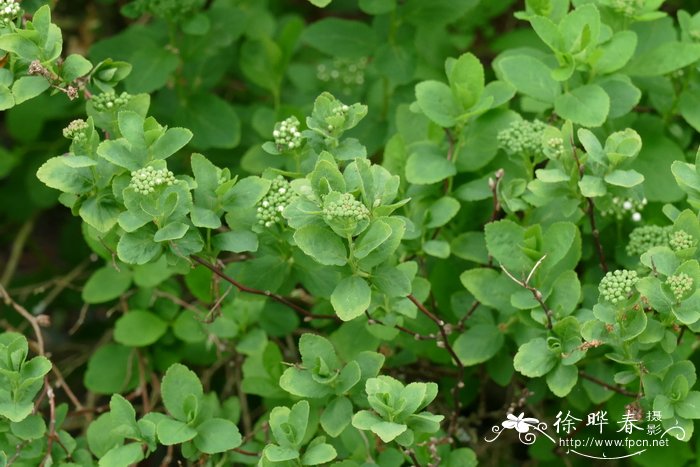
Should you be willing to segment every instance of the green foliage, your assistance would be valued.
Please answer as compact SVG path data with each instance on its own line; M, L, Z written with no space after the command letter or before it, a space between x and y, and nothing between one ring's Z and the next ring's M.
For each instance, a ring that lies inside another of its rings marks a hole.
M503 0L311 1L305 5L229 0L99 2L99 20L57 6L63 33L41 2L0 0L0 102L8 148L0 151L2 238L12 236L0 280L0 297L8 310L0 321L0 465L124 466L155 463L193 465L429 465L544 464L589 462L538 442L526 450L515 447L517 436L485 444L482 436L511 425L521 434L541 432L524 413L551 424L557 413L606 411L612 418L655 416L663 430L680 430L679 441L690 441L700 412L694 334L700 331L700 169L698 165L700 16L659 0ZM696 457L697 444L673 441L662 461L681 466ZM634 453L628 445L614 455L657 466L656 452ZM611 431L608 437L623 441L625 433ZM135 22L112 21L119 13Z

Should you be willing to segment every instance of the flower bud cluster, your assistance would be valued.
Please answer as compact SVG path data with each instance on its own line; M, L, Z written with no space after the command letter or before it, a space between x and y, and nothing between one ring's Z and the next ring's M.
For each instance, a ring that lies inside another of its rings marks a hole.
M609 5L613 10L626 16L631 17L635 16L640 13L643 9L645 4L645 0L609 0Z
M88 123L81 119L76 119L71 122L68 126L63 129L63 136L68 139L80 142L87 139L87 135Z
M554 137L547 140L545 144L545 150L548 156L554 159L559 159L564 155L565 151L564 143L562 138L558 137Z
M20 11L20 7L19 3L15 0L0 0L0 25L8 26L18 15Z
M629 214L633 222L640 222L642 218L641 212L648 203L647 198L643 198L640 202L632 198L624 198L614 197L612 200L612 205L607 210L601 210L601 216L612 216L621 221L625 216Z
M323 211L323 215L327 220L342 219L361 221L369 218L369 210L362 202L354 198L353 194L347 193L341 194L340 201L334 201L324 202Z
M300 147L303 139L300 131L299 130L300 122L296 117L291 116L275 125L273 132L274 141L278 151L282 152L291 150Z
M655 246L666 246L669 242L669 236L671 232L671 226L662 227L654 225L636 227L630 234L628 243L626 247L626 251L629 256L639 256Z
M543 151L542 139L544 130L548 127L545 123L539 120L535 120L531 122L526 120L519 120L511 123L509 127L498 133L497 138L499 145L511 153L538 154Z
M636 271L622 270L615 270L617 271L607 273L601 281L599 287L599 291L602 297L607 301L613 304L620 302L628 298L633 291L634 286L638 280Z
M692 289L694 281L692 277L685 273L681 273L669 276L666 281L666 285L668 285L674 295L675 299L678 301L682 300L685 295Z
M173 173L166 169L156 169L150 165L136 171L131 171L131 179L130 186L137 192L145 195L154 192L156 187L163 185L171 185L176 181Z
M341 58L336 58L330 63L322 63L317 66L316 73L318 79L325 83L336 84L342 86L343 93L348 94L352 93L352 87L363 85L365 81L365 72L367 65L367 57L362 57L356 60Z
M260 224L266 227L270 227L276 223L281 223L283 219L281 214L284 210L293 200L296 196L291 187L290 183L280 175L272 180L270 188L268 192L257 205L257 218Z
M696 241L692 235L683 230L679 230L670 234L669 244L672 250L677 251L693 247L696 243Z
M116 95L113 91L109 92L94 95L91 100L92 105L96 110L101 112L119 108L125 105L129 102L131 95L123 91L120 95Z

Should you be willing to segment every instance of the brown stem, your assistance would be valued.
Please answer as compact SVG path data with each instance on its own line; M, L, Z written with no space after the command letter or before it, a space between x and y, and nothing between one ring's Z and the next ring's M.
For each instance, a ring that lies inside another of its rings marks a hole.
M429 310L413 295L411 293L406 297L425 315L437 326L441 336L441 340L438 340L438 345L445 348L451 357L457 368L457 380L452 389L453 404L454 406L450 419L448 433L453 439L458 427L458 419L461 408L461 403L460 396L461 390L464 386L464 366L449 341L445 322L439 318Z
M417 340L435 340L436 336L432 334L428 335L424 335L417 332L411 330L403 326L399 325L394 325L394 327L400 331L413 336ZM367 310L365 310L365 314L368 320L368 324L378 324L386 326L388 326L380 320L375 318L372 318Z
M579 371L579 376L584 379L588 380L605 388L625 396L637 398L639 394L629 391L619 386L609 384L597 378L582 371Z
M533 267L525 280L520 280L515 277L501 264L501 268L506 275L512 280L522 287L531 292L533 296L543 310L547 321L546 325L548 329L552 329L553 324L552 321L552 312L544 301L542 293L534 286L530 285L530 281L535 273L546 257L544 254Z
M604 273L608 273L608 267L606 261L604 251L600 239L600 234L597 228L595 218L595 207L594 202L591 198L581 195L587 200L587 207L586 212L589 218L591 232L598 257L600 266ZM577 148L572 138L571 143L573 155L578 168L579 179L583 179L585 168L578 157Z
M309 311L280 295L267 290L261 290L252 288L244 285L227 275L220 269L202 258L193 254L192 259L208 269L221 278L236 287L239 291L255 295L265 296L292 309L305 316L305 321L310 321L314 319L326 319L340 321L336 315L316 314Z

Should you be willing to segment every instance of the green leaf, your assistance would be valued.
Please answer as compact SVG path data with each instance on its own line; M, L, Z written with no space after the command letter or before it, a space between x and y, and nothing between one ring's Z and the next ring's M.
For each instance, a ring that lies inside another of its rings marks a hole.
M374 251L391 236L392 230L388 224L380 219L376 219L370 223L370 225L358 238L355 242L353 253L353 257L360 259L364 258Z
M175 127L177 128L170 128L149 147L149 153L153 159L165 159L174 154L188 143L192 139L193 135L189 129Z
M129 232L122 235L117 245L117 252L120 260L126 263L133 264L144 264L156 258L162 252L162 247L157 243L153 239L154 232L148 228L141 228L133 232Z
M203 93L191 97L186 108L182 110L184 114L182 118L183 126L189 128L194 136L191 142L192 146L200 150L211 148L234 148L239 144L241 136L241 123L238 115L231 105L214 94L208 93Z
M498 67L503 75L503 80L510 84L523 94L548 104L553 104L557 98L561 93L561 85L551 77L551 69L539 60L533 57L525 55L514 55L503 58L498 63Z
M456 174L456 169L453 163L447 160L444 154L431 150L420 150L411 154L407 160L405 172L406 180L411 183L421 185L437 183Z
M117 298L130 288L132 275L131 271L125 268L119 271L111 266L106 266L95 271L88 280L85 285L82 292L82 299L87 303L93 304L106 302Z
M571 391L578 381L578 371L576 365L564 365L559 363L555 369L547 374L546 380L549 388L557 397L566 397Z
M684 42L669 41L671 42L665 42L641 54L630 62L624 71L631 76L658 76L667 74L692 64L700 60L700 44Z
M298 247L305 253L321 264L343 266L347 261L347 250L341 239L329 228L316 225L307 225L297 230L294 234L294 239Z
M644 176L635 170L614 170L614 171L606 175L604 180L609 184L619 186L626 188L631 188L644 182Z
M455 351L463 365L468 366L479 364L491 359L501 348L504 342L504 334L498 327L490 324L476 324L463 333L458 336L453 345Z
M145 457L140 443L130 443L125 445L117 446L111 449L99 460L98 465L100 467L127 467L131 465L137 464Z
M358 58L371 55L377 44L377 38L375 32L364 22L334 18L325 18L313 23L305 29L301 37L302 42L332 57Z
M310 3L318 7L322 8L330 4L332 0L309 0Z
M109 231L117 222L119 215L122 211L122 207L111 194L107 193L87 198L80 207L79 212L80 217L88 224L100 232L105 233Z
M180 57L167 48L146 43L135 50L130 56L128 62L139 72L130 74L124 81L127 92L134 94L137 93L150 93L164 86L168 81L173 73L180 64Z
M110 394L129 391L138 385L138 373L130 370L137 367L136 356L131 348L116 344L108 344L97 349L90 357L83 380L86 388L97 394Z
M366 13L372 15L379 15L388 13L392 11L396 8L396 0L359 0L359 8Z
M599 177L587 174L586 173L578 183L582 195L586 197L597 197L604 196L607 192L607 190L604 181Z
M225 452L236 448L242 444L242 437L236 425L231 421L220 418L211 418L196 427L197 435L193 441L196 448L200 451L207 454L213 454Z
M509 271L517 276L523 273L527 273L535 263L532 260L524 251L524 241L525 229L512 221L508 220L502 220L497 222L493 222L486 225L485 232L486 244L489 252L497 262L506 267Z
M403 270L397 267L383 265L376 268L372 274L372 284L376 286L379 291L390 297L404 297L411 293L412 286L409 278Z
M154 242L163 242L180 239L185 236L190 227L186 224L181 222L171 222L158 230L155 234L153 238Z
M458 102L464 110L469 109L475 105L479 100L484 90L484 70L482 65L478 58L469 52L461 55L458 59L451 64L451 69L448 73L448 80L452 91Z
M381 421L372 425L371 430L373 432L380 437L380 438L384 443L388 443L392 441L407 430L407 426L404 424L395 423L393 422Z
M608 115L610 108L610 99L607 94L600 86L593 84L581 86L557 97L555 103L555 112L560 116L577 124L588 127L597 127L602 125L605 121Z
M93 177L89 167L84 167L76 168L70 166L67 160L74 156L61 156L48 159L37 171L37 177L45 184L50 187L67 193L80 194L89 191L93 185Z
M253 232L246 230L240 230L236 231L231 231L216 235L212 239L212 244L216 249L238 253L249 251L250 252L255 252L258 248L258 237Z
M525 376L533 378L543 376L549 372L557 364L557 359L554 353L550 351L545 338L536 338L520 346L514 358L513 363L515 369Z
M176 363L168 368L161 384L161 393L165 407L172 416L182 421L188 420L190 416L189 409L185 402L188 397L193 397L198 400L203 397L203 391L201 383L195 373L182 364Z
M335 449L332 445L324 443L317 444L309 448L302 457L301 461L302 465L316 465L328 463L337 457L337 453Z
M430 120L443 127L451 127L455 125L457 117L462 113L452 91L449 86L441 82L431 80L418 83L415 88L415 92L417 103L421 110Z
M449 257L450 253L450 245L447 241L443 240L429 240L424 242L422 246L423 251L427 254L438 258L445 259Z
M42 438L46 431L46 424L41 416L37 414L33 414L28 416L22 420L17 422L10 422L10 430L12 434L23 440L29 441Z
M281 447L277 445L273 444L269 444L264 448L263 453L266 459L272 462L283 462L293 460L299 458L299 452L294 449L286 447Z
M71 54L64 60L61 71L62 78L67 82L70 82L89 73L92 69L93 66L91 62L79 54Z
M594 68L601 74L608 74L616 71L624 67L634 54L637 44L637 36L635 32L627 30L618 32L607 42L601 48L601 53L594 63Z
M11 33L0 36L0 49L16 54L20 57L28 62L39 58L41 52L38 46L31 40L17 33Z
M131 310L116 321L114 331L114 339L121 344L132 347L139 347L151 345L155 342L164 334L167 329L167 323L155 314L147 311L137 310Z
M696 391L689 391L686 398L676 403L674 407L674 412L678 415L686 419L700 419L700 392Z
M331 296L331 303L338 316L344 321L349 321L363 314L368 309L371 299L371 289L365 280L356 276L351 276L342 280L335 288Z
M159 422L157 426L157 436L160 443L166 446L180 444L193 439L198 434L196 430L184 422L166 417Z
M321 425L325 432L332 437L338 437L344 430L350 424L353 412L353 405L347 397L338 397L334 399L325 407L320 419Z
M459 212L460 204L457 200L448 196L446 196L439 199L431 205L427 212L428 214L426 225L427 228L433 228L440 227L448 223Z

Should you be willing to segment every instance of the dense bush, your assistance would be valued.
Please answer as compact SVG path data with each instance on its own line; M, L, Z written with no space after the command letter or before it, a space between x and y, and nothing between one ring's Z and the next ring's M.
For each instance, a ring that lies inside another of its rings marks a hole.
M682 465L696 462L694 420L700 418L700 391L695 389L700 307L700 168L696 167L700 110L700 15L697 1L629 0L329 0L293 1L228 0L40 1L0 0L0 104L3 114L0 180L3 250L0 289L0 466L256 465L510 465L530 461L545 465L615 464ZM666 438L666 446L633 443ZM595 437L620 444L589 444Z

